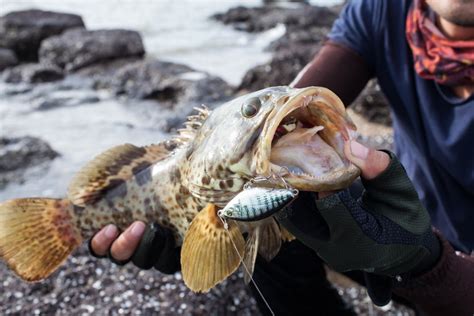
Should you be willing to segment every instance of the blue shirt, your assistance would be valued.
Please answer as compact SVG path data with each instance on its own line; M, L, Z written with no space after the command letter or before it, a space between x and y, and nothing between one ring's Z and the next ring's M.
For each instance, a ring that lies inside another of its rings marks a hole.
M412 1L406 0L356 0L349 3L335 22L329 37L333 41L355 50L365 61L378 80L382 90L390 102L394 121L396 151L414 184L421 199L431 215L433 223L454 246L465 251L474 249L474 95L466 100L461 100L453 95L450 90L431 80L425 80L418 76L414 70L412 54L405 36L405 27L406 17Z

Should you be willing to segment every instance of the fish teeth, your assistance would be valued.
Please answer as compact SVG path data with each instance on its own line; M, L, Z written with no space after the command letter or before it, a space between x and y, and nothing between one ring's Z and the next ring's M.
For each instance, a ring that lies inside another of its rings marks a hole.
M291 124L287 124L283 125L283 128L285 128L285 130L289 133L294 130L296 129L296 123L289 123Z
M273 172L277 172L275 173L281 172L281 169L284 168L288 170L292 175L300 176L304 176L312 178L315 178L315 176L311 174L304 172L302 169L298 168L299 170L296 169L296 167L291 168L289 167L282 167L278 165L271 163L270 168L271 166L270 170Z
M304 176L312 178L314 178L314 176L303 171L291 171L292 174L299 176Z

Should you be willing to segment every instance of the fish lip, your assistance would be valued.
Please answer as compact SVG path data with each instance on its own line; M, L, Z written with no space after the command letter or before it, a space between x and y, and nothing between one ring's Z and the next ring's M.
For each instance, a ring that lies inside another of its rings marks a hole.
M345 111L345 107L341 100L333 92L326 88L320 87L307 87L309 88L299 89L281 106L275 106L268 116L263 128L257 147L257 160L255 168L257 174L268 177L276 172L272 168L272 164L270 160L272 146L272 142L279 124L292 112L300 108L308 107L319 102L324 103L329 106L344 118L344 128L339 129L345 140L351 139L351 134L350 130L357 130ZM286 172L281 175L285 180L289 184L300 190L317 192L337 190L349 186L360 174L360 169L348 162L346 167L335 170L328 175L318 177L310 176L298 175Z

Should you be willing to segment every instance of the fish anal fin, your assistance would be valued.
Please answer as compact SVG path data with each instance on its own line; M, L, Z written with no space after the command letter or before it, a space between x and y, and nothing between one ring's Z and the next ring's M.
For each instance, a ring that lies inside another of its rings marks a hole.
M274 218L267 218L264 224L260 226L260 240L259 244L258 253L267 261L271 261L278 253L280 249L282 240L281 231L279 226Z
M242 234L236 223L229 221L229 226L227 231L217 215L216 205L209 204L199 212L192 221L183 241L181 252L181 263L183 279L188 288L195 292L206 292L220 282L224 280L238 268L244 252L245 244Z
M112 148L100 154L82 168L72 180L68 190L68 196L73 204L83 207L94 203L103 197L108 191L113 189L122 183L155 163L168 157L171 152L167 149L171 146L166 142L143 147L138 147L131 144L120 145Z
M251 280L254 271L257 254L258 252L260 236L261 235L260 231L260 227L257 227L251 231L246 242L245 249L244 260L243 258L244 280L245 284L248 284Z
M57 199L35 198L25 198L3 202L0 206L0 256L15 273L26 281L39 281L47 277L56 270L75 248L82 242L82 238L74 223L72 207L69 201Z

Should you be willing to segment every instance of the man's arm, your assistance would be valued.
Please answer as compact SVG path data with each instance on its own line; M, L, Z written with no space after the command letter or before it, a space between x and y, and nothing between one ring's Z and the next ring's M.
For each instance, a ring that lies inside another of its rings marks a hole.
M290 85L298 88L310 86L323 86L330 89L339 96L346 106L350 104L358 95L372 76L367 65L361 56L353 50L335 42L328 41L308 65L307 64Z
M437 232L436 233L441 243L441 255L439 260L435 266L429 271L417 277L410 280L401 280L401 284L395 288L394 292L412 302L421 310L428 315L470 315L474 314L474 257L459 252L455 252L447 240Z

